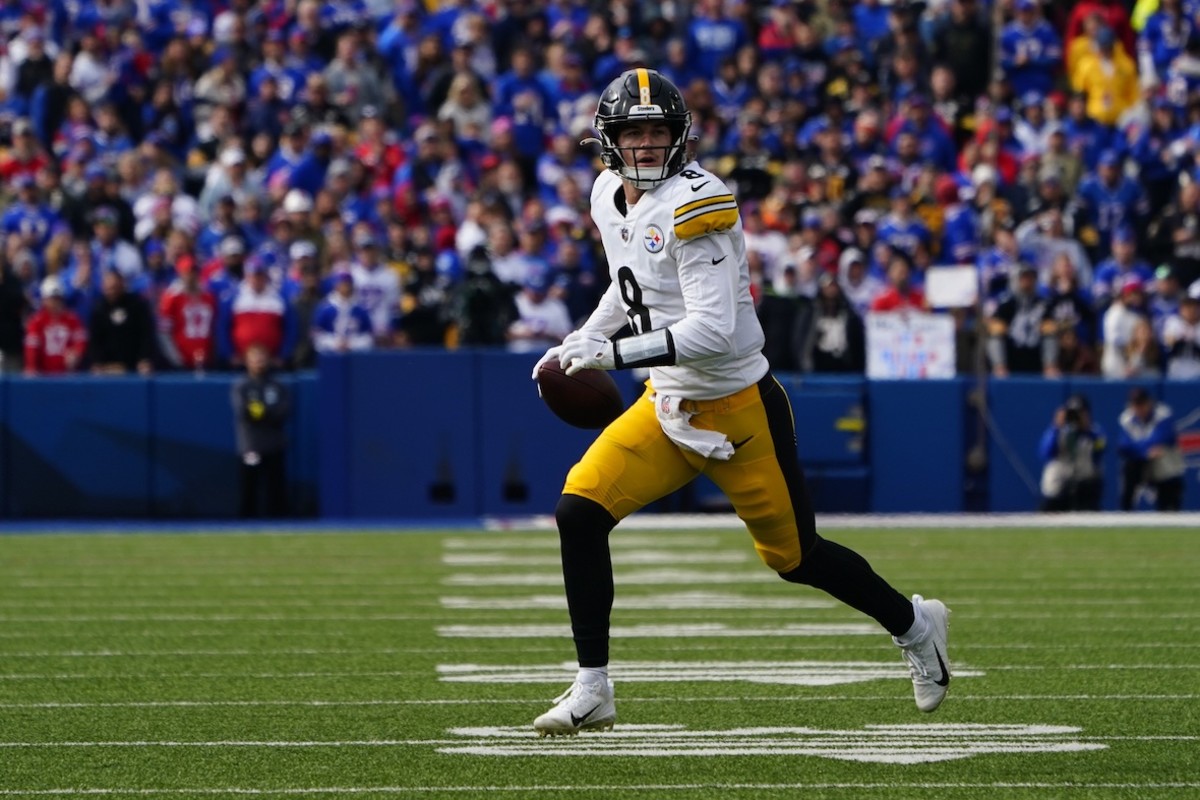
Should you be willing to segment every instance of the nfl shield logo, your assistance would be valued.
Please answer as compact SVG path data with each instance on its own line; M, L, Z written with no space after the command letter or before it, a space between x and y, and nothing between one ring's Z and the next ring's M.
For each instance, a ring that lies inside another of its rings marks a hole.
M622 227L620 230L620 234L623 241L624 242L628 243L630 236L630 229L627 227Z

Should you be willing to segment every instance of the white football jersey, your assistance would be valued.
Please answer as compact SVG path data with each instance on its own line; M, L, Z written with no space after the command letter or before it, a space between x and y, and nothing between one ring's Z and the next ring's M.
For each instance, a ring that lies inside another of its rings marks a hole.
M591 215L599 230L613 281L583 329L611 336L628 322L638 334L669 327L676 350L676 365L650 368L651 383L660 394L700 400L727 396L754 384L768 372L768 363L762 352L764 337L752 300L742 227L735 198L720 179L693 162L681 172L645 194L625 212L620 176L606 170L597 177L591 194Z

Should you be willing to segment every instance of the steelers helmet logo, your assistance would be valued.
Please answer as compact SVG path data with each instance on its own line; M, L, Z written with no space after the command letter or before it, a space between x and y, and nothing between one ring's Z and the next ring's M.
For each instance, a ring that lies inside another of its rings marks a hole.
M647 250L651 253L657 253L661 251L665 244L665 237L662 231L657 225L652 224L647 226L644 235L644 243Z

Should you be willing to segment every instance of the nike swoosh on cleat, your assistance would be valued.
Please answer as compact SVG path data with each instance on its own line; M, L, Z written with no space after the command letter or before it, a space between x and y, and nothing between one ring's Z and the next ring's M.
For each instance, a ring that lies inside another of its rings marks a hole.
M583 715L577 718L572 712L570 715L573 725L577 727L589 718L594 712L600 708L599 704L594 707Z
M941 655L936 646L934 644L935 653L942 673L942 677L934 682L939 686L944 687L948 686L950 679L950 674L944 663Z
M711 181L705 181L698 184L694 184L690 187L693 192L697 191Z

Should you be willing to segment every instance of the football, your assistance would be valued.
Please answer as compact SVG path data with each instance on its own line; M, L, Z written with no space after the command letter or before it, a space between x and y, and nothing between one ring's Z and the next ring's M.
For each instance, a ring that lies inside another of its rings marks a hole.
M568 376L555 358L540 366L538 373L538 383L541 396L552 412L565 422L575 427L587 429L601 429L617 418L626 408L617 384L606 370L584 369Z

